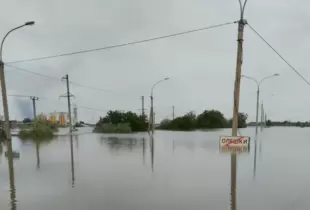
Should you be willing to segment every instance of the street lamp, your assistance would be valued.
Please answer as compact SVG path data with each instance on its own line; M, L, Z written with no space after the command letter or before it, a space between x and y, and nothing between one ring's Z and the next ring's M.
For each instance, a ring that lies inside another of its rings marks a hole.
M276 77L274 76L279 76L279 74L275 74L265 77L259 81L257 79L243 75L240 75L243 77L249 79L253 81L257 84L257 95L256 112L256 127L255 132L257 136L258 130L258 121L259 105L259 100L260 86L262 83L264 81L269 78Z
M243 75L240 75L243 77L249 79L253 81L257 84L257 94L256 111L256 117L255 140L254 158L254 162L253 177L255 177L256 173L256 166L257 142L258 126L258 122L259 104L259 100L260 86L262 83L264 81L269 78L276 77L274 76L279 76L279 74L275 74L265 77L259 81L257 79ZM276 93L271 94L274 95L276 95Z
M6 34L3 39L1 43L0 50L0 80L2 92L3 109L5 121L5 123L4 123L6 127L5 132L6 130L6 138L9 142L10 145L11 143L10 144L11 139L11 134L9 122L9 115L7 98L6 87L4 71L4 65L2 57L2 51L4 42L8 35L12 32L25 26L30 26L35 24L35 22L33 21L29 21L24 24L12 29L8 32Z
M154 126L155 126L154 122L155 124L154 120L154 116L153 103L153 92L156 85L160 83L170 79L171 78L166 77L168 78L165 78L161 80L160 80L153 85L151 91L151 97L150 95L151 101L151 110L150 115L151 113L150 119L152 119L152 135L154 132Z
M267 113L264 111L264 124L266 127L267 117ZM273 97L277 95L277 93L275 92L273 93L269 96ZM263 111L264 109L265 111L265 108L262 100Z

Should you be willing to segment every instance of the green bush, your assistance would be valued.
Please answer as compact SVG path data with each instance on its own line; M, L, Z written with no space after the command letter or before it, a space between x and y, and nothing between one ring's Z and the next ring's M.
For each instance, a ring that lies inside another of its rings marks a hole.
M131 133L132 131L129 123L121 123L116 125L114 124L100 124L96 126L93 132L98 133Z
M23 139L38 139L51 138L54 136L54 132L57 132L58 130L58 126L48 121L44 121L36 120L27 127L21 129L19 133L20 138Z
M105 116L98 121L96 125L99 126L103 124L111 124L115 125L128 123L130 127L132 132L136 132L147 131L148 127L148 125L146 115L138 115L135 113L128 111L129 112L118 111L116 110L114 111L111 110L107 112L106 116Z
M232 119L228 120L227 120L221 112L217 110L206 110L197 116L192 112L187 113L183 116L178 117L172 120L166 119L163 120L157 128L157 129L170 130L189 131L199 129L203 129L203 130L207 129L230 128L231 128L232 124ZM246 126L247 115L244 113L239 113L238 122L238 127L241 128L245 128Z

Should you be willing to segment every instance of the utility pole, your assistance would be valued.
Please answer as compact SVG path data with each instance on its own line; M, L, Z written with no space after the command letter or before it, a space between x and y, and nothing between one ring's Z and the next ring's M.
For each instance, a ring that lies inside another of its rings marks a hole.
M5 120L4 125L4 129L6 136L6 140L9 142L8 149L10 155L12 154L11 150L10 150L12 146L11 141L11 132L9 116L9 111L8 107L7 94L5 78L4 67L3 56L2 58L3 46L5 41L9 34L13 32L26 26L30 26L35 24L35 22L33 21L29 21L21 25L16 27L7 32L1 42L0 49L0 82L2 95L3 111ZM14 173L13 171L13 175L14 177Z
M73 122L74 126L73 126L75 129L75 126L78 122L78 109L76 105L73 105Z
M243 13L244 9L243 7L241 14L241 18L238 23L238 40L237 38L238 44L237 53L236 72L235 76L234 95L234 100L233 119L232 132L232 136L237 136L238 124L239 107L240 93L240 86L241 74L243 58L243 42L244 26L245 26L247 22L243 18Z
M265 121L264 120L265 116L265 112L264 107L263 105L263 110L262 115L263 113L262 118L262 123L263 121L262 126L264 129Z
M36 114L36 100L39 100L39 98L35 96L30 96L30 100L32 100L33 106L33 117L35 120L37 115Z
M263 130L264 118L264 112L263 101L261 104L261 121L260 125L261 131Z
M154 114L155 116L154 112L153 99L154 101L153 92L153 91L156 85L160 83L170 79L171 78L167 77L165 78L161 80L160 80L153 85L151 91L151 97L150 95L151 103L150 115L149 124L149 130L147 131L150 131L150 127L151 129L152 128L152 133L153 136L154 132L155 125ZM151 124L152 122L152 127Z
M174 121L175 117L175 106L172 106L172 118Z
M156 114L153 110L152 124L152 134L153 134L156 126L155 123L156 122L155 119L155 114Z
M66 97L68 102L68 111L69 125L69 130L71 135L72 133L72 125L71 110L71 97L73 97L73 96L70 92L69 81L69 77L67 73L62 79L63 80L67 81L66 82L66 86L67 90L66 94L65 94L59 97Z
M152 134L153 134L153 128L152 130L153 120L153 109L152 104L150 110L149 118L148 123L149 121L148 126L148 132L149 134L151 130ZM152 102L152 98L151 96L151 100Z
M151 126L152 136L154 133L154 117L153 102L153 93L151 96L151 114L150 112L151 118Z
M7 97L6 85L5 81L4 66L4 62L3 64L2 59L0 56L0 79L2 94L2 99L4 116L5 122L4 120L3 126L6 136L6 140L10 142L11 140L11 132L9 116L8 104Z
M145 114L144 103L144 96L141 96L142 106L142 116L144 119Z
M148 130L149 134L151 130L151 132L152 136L154 134L155 124L155 112L154 114L153 109L151 106L149 119Z
M16 205L15 201L16 197L14 176L14 167L12 146L11 129L9 117L9 113L7 97L6 85L5 78L4 67L4 63L2 57L2 51L4 42L10 33L25 26L27 26L34 25L35 21L29 21L24 24L14 28L7 32L1 42L0 49L0 81L2 96L3 110L5 121L3 126L5 134L5 137L7 141L8 161L9 171L9 175L11 194L10 192L11 204L11 209L14 210L16 209Z
M75 184L75 174L74 161L74 157L73 142L73 138L71 134L70 137L70 146L71 162L71 168L72 188L74 188Z
M260 91L260 87L262 83L263 82L267 79L274 78L272 77L279 76L279 74L275 73L277 74L275 74L268 76L265 77L259 81L256 79L252 77L247 77L249 76L242 75L242 77L249 79L255 82L257 86L257 91L256 108L256 120L255 133L257 137L258 131L259 122L258 124L259 108L259 99ZM255 142L256 144L256 139Z
M244 28L247 23L247 22L244 18L244 13L247 2L247 0L246 0L242 5L241 0L239 0L240 12L240 19L238 23L237 53L236 70L235 74L234 95L233 113L232 132L232 136L237 136L238 126L239 107L240 91L240 85L241 75L243 56L243 44ZM237 179L237 158L236 154L232 153L231 156L231 210L236 210L237 206L236 201L236 191L237 183L236 185Z

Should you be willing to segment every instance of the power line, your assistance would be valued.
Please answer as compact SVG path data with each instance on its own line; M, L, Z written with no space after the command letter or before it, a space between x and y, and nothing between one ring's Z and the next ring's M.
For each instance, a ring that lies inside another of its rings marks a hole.
M32 96L28 95L25 95L15 94L9 94L6 96L17 97L24 97L28 98Z
M94 108L86 106L81 106L73 105L80 109L85 109L97 111L103 112L107 112L110 110L106 110ZM48 99L50 98L42 97L43 100L55 103L61 103L61 105L66 105L65 102L64 102L60 100L59 101Z
M87 85L81 84L74 82L71 81L70 84L77 86L86 88L98 91L105 92L109 92L119 94L129 94L125 92L120 92L109 89L105 89L97 87Z
M80 109L86 109L95 111L106 112L110 111L111 110L107 110L95 108L84 106L76 106ZM43 97L41 97L39 98L44 100L42 101L47 101L55 103L61 103L62 105L66 105L65 102L59 100L59 101L48 99L50 98ZM21 97L26 98L33 97L29 95L13 94L8 94L8 96L15 97Z
M94 108L85 106L76 106L77 108L82 109L86 109L96 111L104 112L108 112L110 110L106 110ZM45 101L47 101L55 103L60 103L62 105L66 105L65 102L58 100L60 101L53 100L43 97L41 98Z
M295 68L276 50L266 39L262 37L262 35L257 32L249 23L248 25L253 32L267 45L288 65L301 79L309 85L310 85L310 82Z
M236 23L239 21L232 21L234 22L229 22L221 24L213 25L201 28L185 31L162 36L145 39L137 41L130 42L121 44L113 45L108 46L99 48L91 49L84 50L67 53L60 54L35 58L28 59L9 62L8 63L10 64L15 63L19 63L33 61L42 60L60 57L67 56L71 56L73 55L87 53L97 51L112 49L122 47L149 42L173 37L187 34L206 30L220 27Z
M49 79L61 81L60 78L55 77L39 73L35 72L25 69L10 65L5 63L4 65L12 68L19 71L25 72L39 76L44 77Z
M89 107L83 106L76 106L81 109L86 109L96 111L104 112L108 112L110 110L106 110ZM61 101L51 100L47 98L43 97L40 99L44 99L42 100L47 101L55 103L62 103L60 104L65 105L65 102ZM23 97L28 98L32 96L28 95L14 94L8 94L8 96L15 97Z
M47 75L39 73L22 68L14 66L8 64L4 64L4 65L12 68L16 70L32 74L39 76L44 77L48 79L60 81L62 80L60 78ZM114 91L110 89L105 89L97 87L82 84L72 81L70 81L70 84L77 86L86 88L98 91L105 92L109 92L119 94L129 94L125 92L120 92Z
M91 110L104 112L108 112L110 110L106 110L94 108L82 106L77 106L78 108Z

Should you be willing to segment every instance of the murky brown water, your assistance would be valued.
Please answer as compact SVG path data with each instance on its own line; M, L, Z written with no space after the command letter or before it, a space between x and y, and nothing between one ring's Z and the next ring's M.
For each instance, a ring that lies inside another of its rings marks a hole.
M23 210L100 210L104 209L113 210L196 210L209 209L216 210L231 209L235 204L235 210L285 210L309 210L310 200L308 195L310 184L309 150L310 142L308 138L310 129L304 128L270 128L265 130L260 134L255 157L255 145L252 138L251 153L237 155L235 163L229 154L219 152L218 140L220 135L229 135L231 130L220 130L212 132L156 132L153 140L146 134L120 135L116 138L110 138L106 135L94 134L87 134L71 137L61 137L47 144L36 145L31 143L23 144L16 138L13 142L13 149L21 154L19 159L13 159L14 167L9 167L11 164L5 156L6 146L0 147L0 199L0 210L14 209ZM253 136L254 128L241 130L243 135Z

